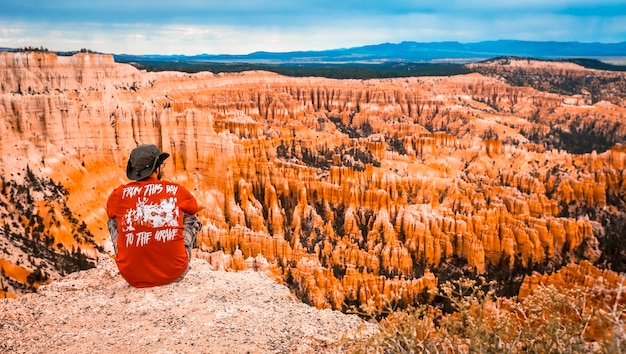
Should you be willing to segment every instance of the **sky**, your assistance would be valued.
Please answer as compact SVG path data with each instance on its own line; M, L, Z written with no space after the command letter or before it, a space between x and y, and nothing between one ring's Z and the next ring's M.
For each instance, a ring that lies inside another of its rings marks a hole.
M71 51L83 49L116 54L249 54L257 51L280 52L337 49L384 43L453 41L472 43L487 40L510 39L538 41L568 41L614 43L626 41L626 0L589 1L575 0L450 0L446 1L356 0L220 0L0 0L0 48L42 47L54 51Z

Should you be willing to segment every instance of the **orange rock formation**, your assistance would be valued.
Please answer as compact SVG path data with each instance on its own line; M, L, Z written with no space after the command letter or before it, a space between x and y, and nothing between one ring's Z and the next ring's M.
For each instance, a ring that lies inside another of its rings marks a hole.
M106 245L107 236L104 203L109 192L125 180L123 173L129 151L139 143L154 143L172 154L166 177L188 186L203 207L199 215L205 224L198 241L203 255L218 267L236 269L259 267L273 270L278 278L291 284L303 299L316 306L338 308L373 300L379 308L386 300L400 297L412 304L425 289L437 286L437 268L454 261L472 272L488 273L490 268L548 264L558 268L565 259L597 261L601 256L598 238L605 234L605 225L584 210L603 210L604 215L620 215L626 192L626 148L620 144L607 151L576 155L563 150L547 149L528 136L545 136L552 126L570 124L570 118L618 129L613 134L626 137L626 125L613 125L625 116L624 102L572 105L573 98L512 85L478 74L448 77L348 80L317 78L292 78L266 72L229 74L138 71L129 65L115 63L111 56L84 53L68 57L37 53L0 53L0 168L5 180L22 180L26 167L62 184L69 193L66 206L85 222L97 245ZM54 242L71 248L61 227L51 231ZM16 220L16 215L5 215L5 220Z

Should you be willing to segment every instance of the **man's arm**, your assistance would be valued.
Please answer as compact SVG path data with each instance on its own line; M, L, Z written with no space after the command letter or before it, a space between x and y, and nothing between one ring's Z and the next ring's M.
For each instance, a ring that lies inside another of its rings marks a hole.
M191 215L183 212L184 220L183 218L184 227L183 231L185 248L186 248L188 255L190 261L191 259L191 249L197 247L197 235L202 227L202 223L195 214Z
M118 219L114 218L112 219L108 219L107 223L108 231L109 231L115 255L117 255L117 244L118 232L119 234L117 220Z

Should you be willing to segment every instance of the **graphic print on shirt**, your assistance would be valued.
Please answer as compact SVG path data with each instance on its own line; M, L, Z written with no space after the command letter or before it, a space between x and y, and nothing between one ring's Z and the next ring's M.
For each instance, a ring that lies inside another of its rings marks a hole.
M161 199L160 203L150 203L149 198L138 198L137 201L136 208L127 210L126 215L124 215L125 225L126 228L122 231L134 231L138 225L154 228L170 226L171 227L175 227L179 226L178 220L179 212L178 208L176 205L177 199L173 197Z
M134 208L128 209L122 219L121 228L126 238L126 246L134 246L139 247L144 246L152 240L164 242L170 241L175 238L179 224L180 211L177 205L177 198L174 196L165 197L160 199L154 197L155 194L160 194L163 190L163 186L159 184L152 184L141 187L136 186L125 188L122 194L122 199L129 198L136 198L136 204ZM175 195L178 189L176 186L166 186L166 194ZM137 228L145 230L148 229L147 231L141 231L137 232Z

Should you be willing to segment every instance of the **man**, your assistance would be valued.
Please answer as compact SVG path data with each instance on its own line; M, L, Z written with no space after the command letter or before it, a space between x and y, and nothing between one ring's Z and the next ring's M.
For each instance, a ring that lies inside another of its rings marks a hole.
M131 285L138 288L162 285L181 279L186 274L197 234L202 225L195 214L198 210L197 201L188 190L178 184L161 180L162 176L162 169L169 154L161 151L155 144L145 144L137 147L131 152L126 169L126 175L132 182L118 187L112 192L107 201L106 207L108 218L108 227L116 255L115 260L121 275Z

